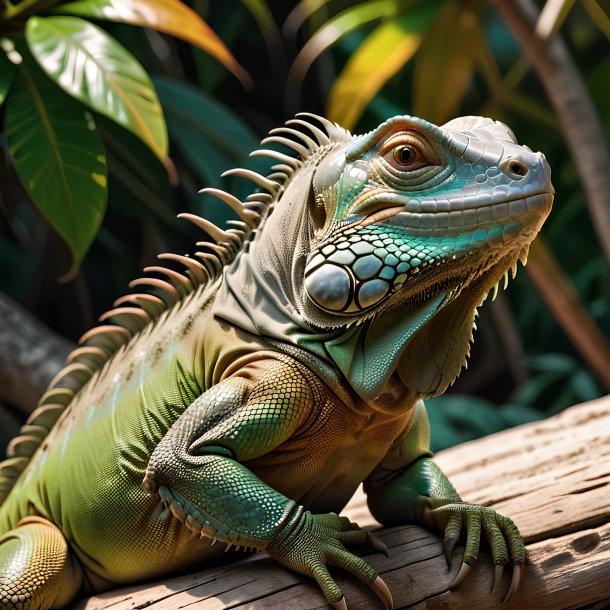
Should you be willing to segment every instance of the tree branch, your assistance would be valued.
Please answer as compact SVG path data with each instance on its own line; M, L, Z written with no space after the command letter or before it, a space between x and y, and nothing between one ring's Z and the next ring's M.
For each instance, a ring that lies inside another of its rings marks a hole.
M558 117L567 143L585 191L590 210L599 239L609 261L610 258L610 154L600 119L580 74L574 63L564 42L558 33L547 39L539 38L535 32L535 26L538 16L537 9L531 0L494 0L495 5L503 20L520 43L530 62L540 78Z
M33 410L49 382L63 366L65 358L72 347L70 343L51 331L25 310L5 295L0 292L0 399L8 402L27 414Z

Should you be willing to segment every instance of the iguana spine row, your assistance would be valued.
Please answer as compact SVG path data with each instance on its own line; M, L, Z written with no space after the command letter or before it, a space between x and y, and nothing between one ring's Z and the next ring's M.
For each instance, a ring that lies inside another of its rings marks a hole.
M0 504L4 501L31 457L63 414L67 411L74 396L96 375L100 374L106 362L134 337L198 288L213 282L241 251L271 211L284 186L302 165L301 160L267 148L260 148L249 156L264 156L281 162L271 167L272 172L267 177L249 169L235 168L224 172L222 177L237 176L250 180L263 191L251 194L242 202L233 195L220 189L206 188L199 190L218 198L237 214L239 220L228 220L229 229L222 229L203 217L184 212L177 217L190 221L207 234L214 241L198 241L195 245L208 250L195 252L193 257L171 253L158 254L159 260L179 263L185 268L184 272L157 265L145 267L144 273L155 273L165 278L149 276L131 280L129 288L145 287L156 293L142 292L124 295L115 301L113 308L100 316L99 321L108 323L92 328L81 336L78 347L67 356L66 365L51 381L47 390L40 399L37 407L22 426L19 435L12 439L7 448L7 458L0 463ZM304 159L331 142L328 136L311 122L300 119L291 119L283 126L270 131L270 136L261 141L262 145L277 143L289 147ZM335 140L346 139L348 132L322 117L308 113L298 115L319 121ZM295 125L308 129L311 136L290 126Z

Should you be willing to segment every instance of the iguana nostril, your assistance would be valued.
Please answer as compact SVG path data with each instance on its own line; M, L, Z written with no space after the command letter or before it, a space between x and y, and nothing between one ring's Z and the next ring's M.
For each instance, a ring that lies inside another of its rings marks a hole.
M520 180L528 174L529 170L527 164L517 157L511 157L506 159L505 159L499 163L499 167L503 173L513 180Z

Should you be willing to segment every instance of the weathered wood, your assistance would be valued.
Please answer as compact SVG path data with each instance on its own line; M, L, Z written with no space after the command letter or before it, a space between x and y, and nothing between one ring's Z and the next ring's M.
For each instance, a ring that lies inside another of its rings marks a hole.
M610 602L610 396L569 410L548 420L519 427L439 453L436 459L465 499L493 507L514 519L524 535L532 560L517 594L503 609L603 608ZM130 610L141 608L164 610L183 608L212 610L226 608L281 610L328 608L315 583L285 569L262 554L238 563L180 576L158 583L125 588L98 595L76 605L77 610ZM509 568L504 576L502 594L496 597L489 596L493 578L493 569L489 555L484 550L467 581L453 592L447 589L459 568L460 550L455 551L452 569L448 572L439 537L415 526L379 528L366 509L365 497L360 489L344 512L355 521L374 528L390 550L390 556L370 555L366 558L385 580L393 594L396 608L440 609L459 608L498 608L510 581ZM335 574L351 609L381 607L366 586L336 569Z

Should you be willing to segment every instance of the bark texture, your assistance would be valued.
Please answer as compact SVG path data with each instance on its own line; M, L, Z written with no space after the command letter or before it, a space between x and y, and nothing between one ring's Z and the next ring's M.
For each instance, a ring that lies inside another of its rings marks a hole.
M610 397L574 407L555 417L495 434L439 453L436 458L465 500L491 506L514 519L524 536L532 559L517 594L503 609L557 610L564 608L604 608L610 603ZM143 584L101 594L74 605L79 610L130 610L148 608L154 610L201 609L306 610L329 607L313 582L285 569L262 554L235 564L214 568L153 583ZM372 555L366 557L392 590L396 608L440 609L465 608L498 608L510 583L509 568L505 572L501 594L492 597L493 567L488 553L484 550L468 579L454 591L447 590L460 566L460 549L455 550L451 571L447 570L440 537L414 526L380 528L371 517L360 489L343 513L362 525L371 526L390 549L390 556ZM334 571L351 610L382 607L366 587L347 574Z

